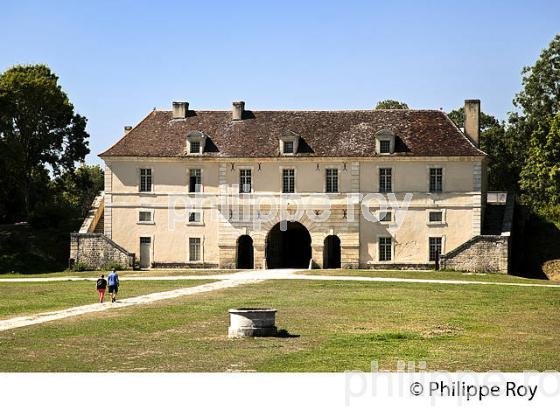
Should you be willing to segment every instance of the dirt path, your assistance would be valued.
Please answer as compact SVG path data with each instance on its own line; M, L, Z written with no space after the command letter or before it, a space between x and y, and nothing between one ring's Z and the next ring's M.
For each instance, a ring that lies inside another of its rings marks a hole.
M214 291L262 281L257 279L229 279L221 281L205 284L197 286L150 294L119 300L115 303L106 302L102 304L98 303L60 310L13 318L0 321L0 331L4 331L8 330L62 319L102 311L152 303L158 301L201 293Z

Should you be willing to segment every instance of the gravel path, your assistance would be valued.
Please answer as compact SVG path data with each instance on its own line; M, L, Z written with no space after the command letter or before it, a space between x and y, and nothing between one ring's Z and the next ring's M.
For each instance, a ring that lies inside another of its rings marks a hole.
M197 294L222 289L230 288L251 283L257 283L261 281L257 279L230 279L206 284L198 286L177 289L169 291L153 293L145 295L119 300L115 303L110 302L90 304L62 310L42 313L27 316L17 317L0 321L0 331L4 331L8 330L77 316L95 312L100 312L108 310L152 303L158 301Z

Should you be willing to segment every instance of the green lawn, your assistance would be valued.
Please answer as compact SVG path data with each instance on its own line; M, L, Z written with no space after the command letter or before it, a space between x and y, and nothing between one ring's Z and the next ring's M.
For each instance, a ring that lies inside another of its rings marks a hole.
M94 282L89 281L69 282L59 282L21 283L12 283L0 282L0 319L29 314L73 307L98 302L98 297ZM186 281L178 281L150 282L145 281L123 282L119 290L119 298L126 298L145 294L201 284L211 282L202 280ZM110 299L106 295L106 300Z
M308 270L297 272L301 274L337 276L358 276L367 277L390 278L423 279L458 280L509 283L524 283L547 284L555 285L560 283L556 281L533 279L529 279L517 276L491 273L475 273L442 271L407 271L403 270L397 271L357 270L336 269L330 270Z
M227 289L140 306L88 315L0 333L0 371L318 371L370 370L371 360L378 360L382 369L396 370L397 360L427 362L428 370L516 371L560 369L560 289L529 287L470 285L277 280ZM277 326L295 337L231 340L227 338L228 309L241 306L272 306L278 309Z

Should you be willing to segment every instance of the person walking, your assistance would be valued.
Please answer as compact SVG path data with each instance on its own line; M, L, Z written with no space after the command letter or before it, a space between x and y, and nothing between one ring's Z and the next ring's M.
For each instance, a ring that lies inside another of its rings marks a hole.
M100 278L97 280L96 285L97 290L99 295L99 301L100 303L104 303L104 298L107 286L107 280L105 279L103 273Z
M111 301L113 304L116 300L116 297L118 292L119 282L119 278L117 272L113 269L108 276L108 280L109 292L111 296Z

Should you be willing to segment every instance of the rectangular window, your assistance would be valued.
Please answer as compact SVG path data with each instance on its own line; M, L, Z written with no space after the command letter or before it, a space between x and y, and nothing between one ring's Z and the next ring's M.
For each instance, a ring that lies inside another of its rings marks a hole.
M391 222L392 220L392 212L390 211L386 211L385 213L381 212L379 214L379 218L381 222Z
M385 193L390 192L392 192L392 169L390 168L380 168L379 171L379 192Z
M147 244L147 245L151 244L151 238L149 237L140 237L140 244Z
M293 169L283 169L282 172L282 192L285 193L294 193L295 191L295 170Z
M140 192L151 192L152 190L152 170L148 168L143 168L141 169L140 170Z
M189 192L193 193L197 192L201 192L201 170L199 169L190 169L189 172Z
M283 146L283 153L286 154L293 154L294 152L294 142L292 141L284 141Z
M442 250L442 238L440 237L430 237L429 240L429 261L436 261L436 259L438 259L441 254Z
M189 238L189 261L192 262L199 262L201 259L201 238Z
M380 140L379 143L380 143L379 148L380 146L380 153L383 154L390 154L391 152L390 147L391 149L391 141L389 140Z
M391 261L392 259L392 238L390 237L380 237L379 240L379 261Z
M442 168L430 168L429 191L432 192L442 192L443 190L443 172Z
M338 192L338 169L334 168L327 168L326 171L326 192L329 193L334 193Z
M149 211L139 211L139 217L138 221L141 222L152 222L152 213Z
M443 212L441 211L430 211L429 214L429 222L434 223L442 222L443 220Z
M240 169L240 173L239 175L240 179L239 184L239 192L242 193L250 193L252 190L252 174L251 169Z
M202 218L201 217L201 212L197 211L190 211L188 215L188 222L191 223L201 223Z
M200 141L191 141L190 144L190 153L194 154L198 154L200 153L201 143Z

